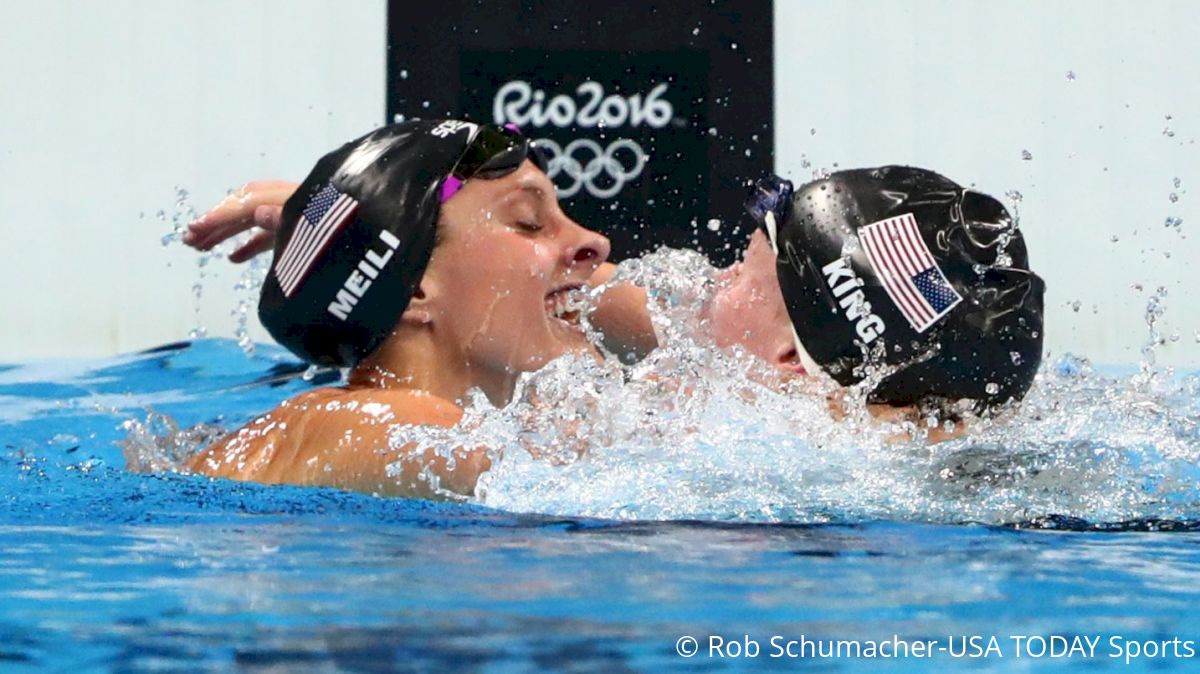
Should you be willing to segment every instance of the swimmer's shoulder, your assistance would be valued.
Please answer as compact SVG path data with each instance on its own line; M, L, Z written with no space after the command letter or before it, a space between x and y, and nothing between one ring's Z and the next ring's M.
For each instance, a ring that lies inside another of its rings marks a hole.
M354 481L377 466L372 458L389 449L389 434L395 427L410 425L432 425L451 427L461 418L462 410L452 402L425 392L385 389L328 387L301 393L235 431L197 455L187 467L194 472L216 476L270 483L281 482L357 487Z
M303 393L282 404L277 410L286 414L318 417L324 422L341 420L349 424L367 424L373 426L385 423L400 424L454 426L462 416L462 409L455 403L427 392L399 389L384 389L368 387L329 387Z

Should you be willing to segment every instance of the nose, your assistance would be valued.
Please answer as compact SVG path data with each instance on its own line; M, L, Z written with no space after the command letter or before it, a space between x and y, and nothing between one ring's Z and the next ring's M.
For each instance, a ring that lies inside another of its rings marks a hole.
M798 348L791 321L784 305L780 301L773 325L772 335L773 353L771 361L775 367L791 372L803 374L806 372Z
M794 371L800 364L799 354L794 345L790 345L778 350L772 360L774 366L790 371Z
M570 267L582 270L589 276L598 269L600 265L606 261L611 251L611 245L608 238L582 226L572 220L569 225L575 236L572 245L567 249L568 263Z

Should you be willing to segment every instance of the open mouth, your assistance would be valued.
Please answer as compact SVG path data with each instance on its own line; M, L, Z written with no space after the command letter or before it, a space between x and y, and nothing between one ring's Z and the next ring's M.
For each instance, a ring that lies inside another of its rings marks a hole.
M574 285L560 288L548 294L545 299L546 310L549 317L566 323L572 326L578 326L583 312L586 307L586 299L581 285Z

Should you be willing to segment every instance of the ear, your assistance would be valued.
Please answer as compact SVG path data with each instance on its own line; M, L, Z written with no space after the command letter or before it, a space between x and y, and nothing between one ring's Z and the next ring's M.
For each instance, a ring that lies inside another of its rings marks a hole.
M432 324L434 319L434 307L437 295L436 283L427 275L421 280L400 319L401 324L420 326Z

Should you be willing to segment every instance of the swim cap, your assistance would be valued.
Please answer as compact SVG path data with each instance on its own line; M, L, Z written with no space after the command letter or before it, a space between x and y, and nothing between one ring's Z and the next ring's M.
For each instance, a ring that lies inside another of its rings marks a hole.
M270 270L261 293L258 313L264 326L278 342L303 359L316 364L344 367L352 366L378 347L389 335L414 294L432 253L440 207L469 177L496 178L514 171L527 157L544 166L523 136L511 129L454 120L416 120L385 126L346 144L323 157L285 205Z
M932 398L973 400L980 412L1010 400L1020 400L1030 387L1042 356L1044 282L1029 269L1026 243L1003 205L990 196L964 188L932 171L911 167L887 167L841 171L793 190L790 182L774 176L758 183L746 206L764 227L776 251L779 281L801 352L807 359L844 386L864 381L873 369L885 375L869 394L870 401L904 405Z

